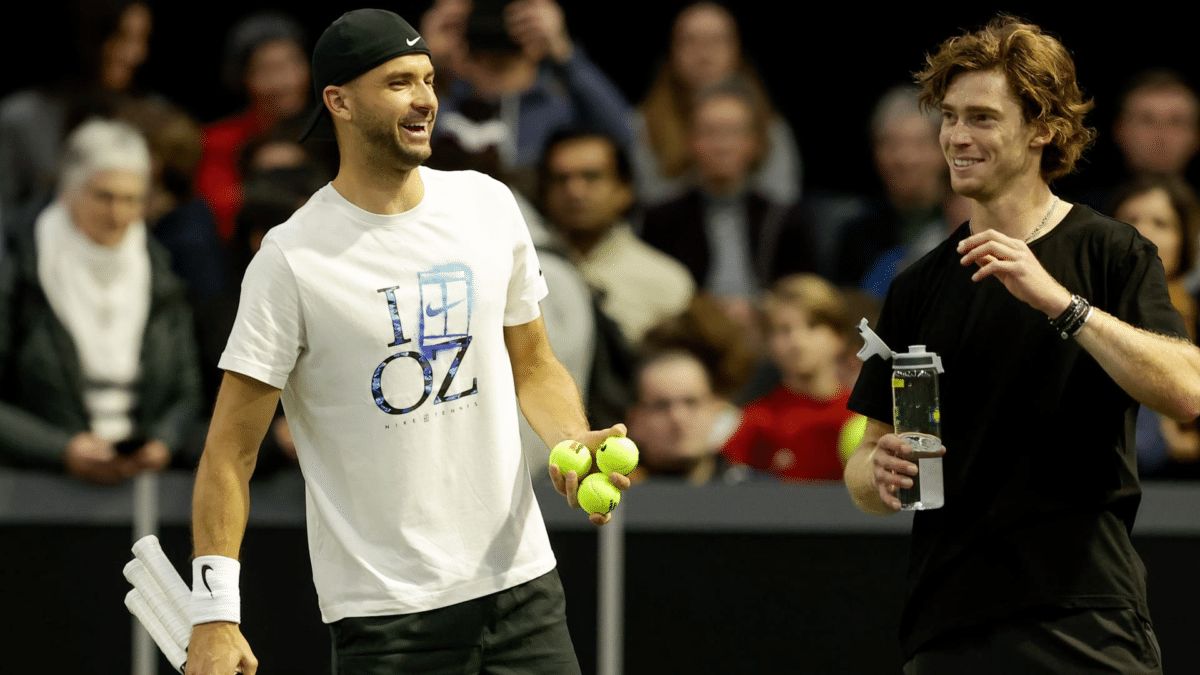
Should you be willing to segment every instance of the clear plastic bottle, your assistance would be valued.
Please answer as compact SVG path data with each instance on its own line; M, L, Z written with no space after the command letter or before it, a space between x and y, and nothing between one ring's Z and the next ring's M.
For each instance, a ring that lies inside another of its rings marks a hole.
M944 489L941 457L936 456L942 447L938 385L938 375L942 370L939 356L925 350L925 345L914 345L905 353L893 353L893 376L892 385L895 432L913 447L913 460L918 466L918 474L912 477L913 487L899 489L897 493L903 510L923 510L941 508L944 504Z

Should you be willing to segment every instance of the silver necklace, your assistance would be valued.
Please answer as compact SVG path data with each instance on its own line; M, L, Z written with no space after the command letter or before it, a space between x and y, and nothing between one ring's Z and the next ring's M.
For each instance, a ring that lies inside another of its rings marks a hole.
M1056 194L1048 210L1039 224L1030 233L1023 241L1026 243L1030 242L1043 228L1046 224L1059 200L1059 198ZM973 225L969 220L968 224L969 233L974 234Z
M1037 234L1041 231L1048 221L1059 200L1060 199L1056 195L1045 215L1038 225L1024 240L1026 244L1036 237Z

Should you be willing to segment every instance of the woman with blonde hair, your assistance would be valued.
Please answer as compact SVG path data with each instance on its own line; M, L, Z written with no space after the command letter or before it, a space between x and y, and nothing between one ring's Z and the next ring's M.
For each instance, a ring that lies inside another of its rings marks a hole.
M692 184L694 163L689 147L689 131L696 96L707 88L731 79L737 79L755 90L764 102L768 98L759 78L743 58L736 21L727 9L713 2L699 2L686 7L675 19L669 54L644 101L637 107L633 122L635 140L632 155L638 197L647 206L663 203L685 191ZM769 113L768 148L752 179L752 187L776 203L787 205L800 198L801 162L794 135L786 121L773 108Z

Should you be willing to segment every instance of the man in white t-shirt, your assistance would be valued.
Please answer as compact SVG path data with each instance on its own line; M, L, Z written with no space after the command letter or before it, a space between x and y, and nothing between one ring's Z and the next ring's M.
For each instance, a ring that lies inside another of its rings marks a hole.
M313 51L314 82L322 102L304 134L332 125L341 155L340 173L289 220L269 233L246 273L238 318L220 365L226 371L196 481L189 674L255 673L257 662L241 633L237 559L248 511L248 485L258 446L281 396L305 478L310 552L322 617L331 627L337 673L574 673L580 672L566 627L561 584L519 443L516 402L547 445L572 437L594 448L608 435L624 435L624 425L590 432L575 383L550 351L537 302L547 294L533 245L512 194L504 185L474 172L439 173L419 166L430 154L429 139L437 109L429 52L420 36L399 16L379 9L346 13L326 30ZM550 470L556 486L574 507L579 476ZM613 483L625 490L629 479L613 473ZM607 523L608 515L591 515L593 524Z

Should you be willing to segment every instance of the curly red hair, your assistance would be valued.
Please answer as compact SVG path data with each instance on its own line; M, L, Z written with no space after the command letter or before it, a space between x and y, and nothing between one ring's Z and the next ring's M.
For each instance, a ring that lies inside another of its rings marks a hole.
M1083 153L1095 139L1096 131L1084 124L1084 117L1094 106L1094 101L1085 98L1076 81L1076 69L1070 54L1058 39L1045 33L1037 26L1008 15L1002 15L989 22L983 29L945 40L936 53L926 57L927 67L914 76L921 90L919 97L922 105L933 110L939 107L953 78L964 72L998 70L1004 74L1011 90L1021 106L1025 121L1046 127L1053 134L1050 142L1043 150L1040 173L1048 182L1072 172Z

